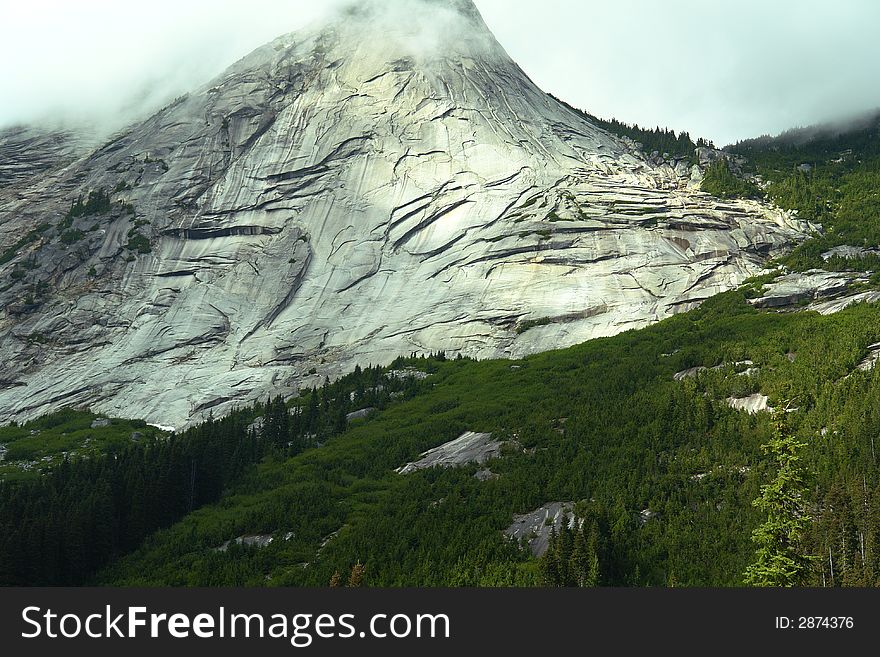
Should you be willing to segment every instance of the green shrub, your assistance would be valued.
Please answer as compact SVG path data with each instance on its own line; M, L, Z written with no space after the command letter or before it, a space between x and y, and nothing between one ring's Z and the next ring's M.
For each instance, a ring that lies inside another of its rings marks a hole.
M60 239L63 244L70 245L81 240L85 235L83 232L77 229L72 229L66 231L61 234Z
M109 212L111 208L111 202L110 197L103 188L96 191L91 191L85 199L81 196L72 204L66 216L66 220L70 220L81 217L99 214L103 214Z
M727 159L722 158L711 164L706 170L702 184L702 190L719 198L725 199L734 198L751 198L760 196L760 192L754 184L737 176L731 172Z
M133 230L129 232L129 239L125 247L130 251L134 251L141 254L147 254L151 252L151 245L149 239L134 228Z

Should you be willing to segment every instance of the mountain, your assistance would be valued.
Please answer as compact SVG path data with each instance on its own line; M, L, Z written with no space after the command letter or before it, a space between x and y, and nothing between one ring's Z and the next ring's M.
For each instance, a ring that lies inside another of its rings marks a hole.
M279 38L242 59L216 79L49 176L2 178L0 192L0 345L5 361L0 393L0 422L31 418L70 404L176 427L278 391L290 395L366 363L390 363L397 355L442 351L476 357L518 357L636 328L690 308L761 271L764 261L804 238L811 225L755 201L720 201L698 191L687 163L657 164L540 91L496 41L471 1L354 2L330 23Z
M28 186L29 180L41 175L46 175L69 164L88 151L91 140L88 136L67 130L48 130L25 126L20 126L0 130L0 191L19 186Z

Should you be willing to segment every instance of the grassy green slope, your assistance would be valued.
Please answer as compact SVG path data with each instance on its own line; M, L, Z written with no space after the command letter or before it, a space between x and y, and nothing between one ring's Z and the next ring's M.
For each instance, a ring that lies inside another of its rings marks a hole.
M751 416L729 409L723 399L762 390L776 404L792 399L801 410L790 415L796 432L809 446L807 455L815 506L828 490L857 480L873 490L879 481L869 442L880 426L880 375L853 371L870 344L880 339L880 307L859 305L832 317L757 312L746 304L741 293L729 293L708 301L702 308L643 330L513 362L442 362L425 393L391 406L319 447L285 460L267 460L227 493L219 503L194 512L103 572L99 579L111 584L246 585L326 585L335 571L346 573L358 561L366 564L368 585L486 585L538 583L535 561L501 535L513 515L558 500L584 501L606 519L603 583L651 585L736 585L751 554L749 535L758 518L750 503L767 473L758 447L770 435L767 415ZM473 477L476 467L425 471L402 477L392 471L423 451L456 437L466 430L489 431L502 438L516 437L524 449L512 449L489 466L500 478L482 483ZM234 537L252 533L273 533L277 539L266 548L211 549ZM713 366L731 364L682 383L672 380L674 372L698 365ZM753 360L761 373L753 377L739 375L732 362ZM647 508L660 514L642 526L637 512Z
M31 479L61 463L66 455L73 457L89 457L124 449L132 440L149 439L166 435L166 433L148 425L143 420L111 419L83 410L65 409L50 416L43 417L24 424L0 427L0 444L7 449L0 464L0 480ZM104 420L98 424L107 426L92 426L96 420Z

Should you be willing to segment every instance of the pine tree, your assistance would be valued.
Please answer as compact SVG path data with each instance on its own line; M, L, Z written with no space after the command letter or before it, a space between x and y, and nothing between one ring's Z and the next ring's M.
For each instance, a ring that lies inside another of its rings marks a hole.
M365 566L358 561L356 565L352 569L347 585L349 587L353 588L362 587L364 582L365 570L366 570Z
M584 528L576 533L569 569L575 584L580 587L588 586L587 582L591 563L591 557L588 543Z
M539 564L542 582L546 586L560 586L559 568L557 560L557 536L555 526L551 527L547 551L541 557Z
M745 584L753 586L797 586L806 583L812 560L801 552L804 534L812 520L805 510L804 498L805 490L802 469L800 465L800 452L806 446L790 435L785 424L784 416L780 414L775 420L774 437L762 448L776 463L776 472L772 481L762 486L760 496L752 503L767 516L766 521L753 531L753 542L757 545L755 561L746 569L744 576Z

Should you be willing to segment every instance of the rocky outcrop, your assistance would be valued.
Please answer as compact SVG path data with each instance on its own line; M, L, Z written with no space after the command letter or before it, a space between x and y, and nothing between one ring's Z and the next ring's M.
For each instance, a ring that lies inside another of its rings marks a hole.
M868 346L868 355L861 361L857 367L858 370L863 371L869 371L873 370L878 362L880 362L880 343L876 343Z
M370 407L348 413L345 420L349 422L354 420L366 418L377 409Z
M683 381L690 378L695 378L701 373L708 369L704 366L698 366L683 370L674 374L673 376L673 380L678 382Z
M484 433L466 432L460 437L421 454L419 460L406 464L395 471L403 475L434 467L456 467L474 463L483 464L492 458L500 456L502 443L492 439L492 434Z
M766 285L760 297L748 300L755 307L781 310L798 309L817 312L823 315L830 315L841 311L857 303L872 303L880 301L880 290L858 290L858 286L869 283L869 274L857 272L833 272L821 270L810 270L802 273L798 272L785 274Z
M274 535L270 534L263 535L243 535L225 542L214 550L220 552L225 552L229 550L230 546L235 545L256 548L264 548L270 545L275 539ZM293 532L287 532L283 538L285 541L290 540L293 536Z
M768 405L769 397L758 393L742 398L737 398L731 397L726 400L728 405L735 410L743 411L749 414L756 414L760 412L773 412L773 409Z
M807 306L807 310L815 311L823 315L828 315L837 313L853 305L860 303L875 303L880 301L880 291L872 290L858 293L846 294L830 300L814 302Z
M520 543L526 541L532 554L536 557L542 556L548 550L551 531L559 531L565 518L569 528L574 528L576 521L574 514L574 504L570 502L554 502L545 505L529 513L514 516L512 524L504 532L507 536Z
M821 270L811 270L801 273L790 273L777 278L766 286L761 296L750 300L751 305L761 308L781 308L798 305L804 302L833 298L841 296L854 284L867 282L867 277L862 274L850 272L832 272Z
M836 258L840 258L848 260L857 259L880 255L880 249L844 245L831 248L828 251L821 254L822 259L826 261Z
M487 469L477 471L473 477L482 482L494 480L500 476Z
M694 153L700 168L704 169L719 161L725 161L728 167L735 175L742 176L743 172L742 168L746 161L744 158L722 150L704 146L699 146Z
M13 283L0 289L0 347L18 385L0 389L0 421L24 420L66 405L86 405L107 415L139 417L176 428L272 393L292 394L367 363L386 363L403 354L441 351L481 358L521 356L638 328L692 307L760 272L765 260L802 238L812 227L754 201L720 201L694 190L671 167L651 165L624 144L541 92L496 42L469 1L433 13L431 22L388 22L377 2L368 2L327 26L281 37L241 60L221 76L51 176L19 180L0 201L0 249L14 254L0 269L0 277ZM103 188L111 195L111 209L93 215L67 216L76 198Z

